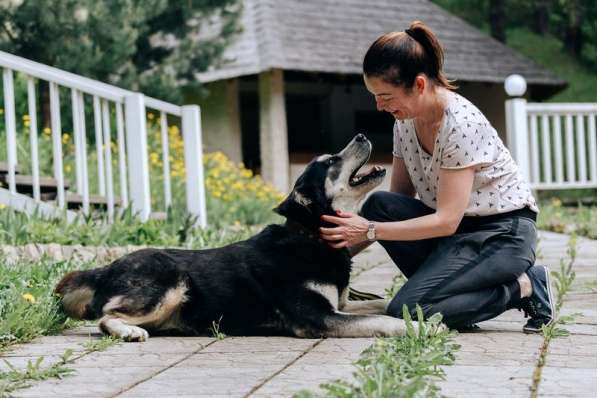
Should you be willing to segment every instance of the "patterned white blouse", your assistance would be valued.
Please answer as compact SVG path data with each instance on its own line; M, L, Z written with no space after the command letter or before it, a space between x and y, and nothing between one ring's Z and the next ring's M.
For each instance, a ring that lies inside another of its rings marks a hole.
M527 206L535 212L540 211L528 185L523 179L516 164L495 130L478 108L465 98L451 91L448 96L448 102L432 154L426 152L420 144L416 135L413 119L397 120L394 126L394 156L403 158L411 180L422 202L432 208L436 209L439 177L439 168L456 169L475 166L475 175L469 203L464 214L468 216L482 216L508 212Z

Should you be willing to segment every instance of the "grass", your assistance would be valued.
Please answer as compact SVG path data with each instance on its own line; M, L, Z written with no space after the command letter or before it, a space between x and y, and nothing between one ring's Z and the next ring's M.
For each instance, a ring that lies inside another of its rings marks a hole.
M460 347L452 341L457 332L451 331L441 325L441 314L435 314L425 322L420 307L416 308L419 321L418 332L415 327L406 306L403 310L403 315L407 328L405 337L381 338L376 339L373 345L361 354L361 358L355 363L354 382L338 381L320 386L324 391L323 395L319 395L305 391L298 393L294 398L329 397L339 398L358 397L441 397L440 390L436 383L446 377L442 367L453 364L455 359L454 354Z
M71 364L77 359L92 352L103 351L123 340L109 336L105 336L97 340L91 340L83 345L85 349L83 353L73 357L73 349L68 349L64 352L59 361L47 367L42 368L44 357L40 357L34 362L28 361L26 368L22 370L16 368L7 361L5 361L10 370L6 371L0 372L0 398L9 398L13 392L29 387L33 381L46 380L52 378L61 378L73 374L75 370L65 365Z
M584 206L580 204L575 207L570 207L562 206L561 200L557 198L553 199L540 205L540 212L538 216L537 225L539 229L562 233L573 233L580 236L584 236L593 239L597 239L597 206Z
M193 227L193 218L183 211L170 211L165 220L152 220L142 223L128 210L117 215L112 223L108 223L104 216L97 218L79 216L78 222L68 224L65 219L50 219L37 214L30 216L8 208L0 209L0 244L17 245L24 245L30 243L56 243L64 245L107 246L141 245L172 246L191 248L216 247L246 238L255 232L260 226L236 225L226 225L215 221L206 228L202 229Z
M554 338L569 335L568 331L562 327L564 324L573 320L575 316L574 314L562 316L560 312L566 295L570 289L575 279L575 273L572 268L576 258L576 236L572 235L569 241L567 253L569 258L567 265L564 259L560 259L560 272L551 272L554 278L555 292L555 308L554 321L547 326L542 326L542 331L544 339L538 360L533 373L533 382L530 388L532 398L538 397L542 371L546 361L550 342Z
M94 263L76 263L68 261L53 262L46 260L35 262L28 262L24 261L14 264L0 263L0 320L0 352L6 349L13 344L27 342L40 335L55 334L74 325L74 321L68 319L62 312L57 301L52 292L55 285L66 272L76 269L83 269L93 267Z

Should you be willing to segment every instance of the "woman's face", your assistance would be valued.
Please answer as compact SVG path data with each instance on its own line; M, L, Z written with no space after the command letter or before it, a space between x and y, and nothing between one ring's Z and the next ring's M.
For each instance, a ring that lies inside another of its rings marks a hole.
M417 80L411 91L388 83L377 77L366 77L365 75L364 79L367 90L373 94L375 98L377 110L387 112L393 115L395 119L401 120L414 118L419 115L417 111L420 106L420 99L418 83Z

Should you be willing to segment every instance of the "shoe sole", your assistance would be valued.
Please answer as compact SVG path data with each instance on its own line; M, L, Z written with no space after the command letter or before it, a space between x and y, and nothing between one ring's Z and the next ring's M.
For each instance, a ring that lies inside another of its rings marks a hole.
M549 299L550 304L552 312L551 320L547 323L543 326L548 326L554 322L555 315L554 308L554 301L552 292L551 279L549 269L547 266L538 266L543 268L546 275L546 280ZM529 328L523 327L523 332L527 334L532 334L541 333L542 329Z
M552 314L550 322L545 325L547 326L549 325L554 321L555 317L555 305L552 292L551 279L549 268L546 266L542 266L546 274L546 280L548 292L549 299L552 312Z

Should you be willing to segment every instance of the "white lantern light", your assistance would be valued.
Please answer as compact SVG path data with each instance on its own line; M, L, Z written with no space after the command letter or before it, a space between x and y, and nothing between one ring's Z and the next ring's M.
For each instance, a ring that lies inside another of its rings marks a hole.
M512 74L505 79L504 87L506 92L509 96L515 97L519 97L523 96L526 91L527 86L526 81L521 75L516 74Z

